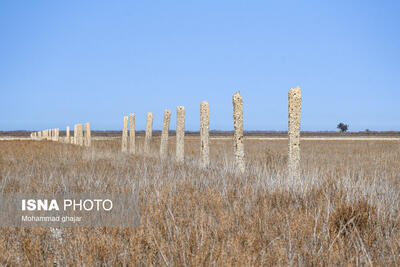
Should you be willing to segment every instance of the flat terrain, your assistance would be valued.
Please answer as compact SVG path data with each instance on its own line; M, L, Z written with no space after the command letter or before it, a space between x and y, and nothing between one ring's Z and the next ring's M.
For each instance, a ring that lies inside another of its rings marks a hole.
M137 137L138 155L128 155L120 152L121 141L118 137L107 140L94 140L91 149L48 141L18 140L0 141L0 189L2 193L29 192L88 192L92 191L129 192L134 188L139 188L141 221L138 228L66 228L61 230L61 239L57 239L49 228L0 228L0 265L51 265L55 262L62 265L139 265L143 266L228 265L246 266L253 265L316 265L320 266L367 265L400 266L400 141L394 137L336 140L325 137L317 139L302 138L302 177L298 180L287 177L287 139L275 137L269 138L251 137L245 138L246 172L241 175L234 172L232 138L211 138L211 166L206 170L199 168L199 153L200 143L197 137L185 138L185 164L178 165L174 163L175 139L170 137L169 148L170 157L163 161L158 158L159 136L153 139L151 156L144 156L142 152L143 137Z

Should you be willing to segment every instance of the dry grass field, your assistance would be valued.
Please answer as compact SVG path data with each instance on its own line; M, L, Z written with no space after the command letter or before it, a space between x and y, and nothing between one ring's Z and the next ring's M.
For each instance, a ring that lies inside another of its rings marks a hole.
M255 266L288 265L313 266L400 265L400 142L391 140L351 141L302 140L302 180L293 180L287 177L287 140L245 140L246 171L242 176L233 172L233 149L231 139L215 139L210 141L211 167L205 171L199 168L199 139L195 137L185 138L185 165L174 164L174 138L170 138L170 157L162 162L158 157L159 137L152 144L153 156L129 155L120 153L121 140L94 140L91 149L48 141L0 141L0 189L2 193L25 192L128 192L138 187L140 194L140 226L136 228L65 228L56 234L48 228L0 228L0 265L18 266L52 266L55 262L62 266L165 266ZM139 151L142 147L143 137L137 139Z

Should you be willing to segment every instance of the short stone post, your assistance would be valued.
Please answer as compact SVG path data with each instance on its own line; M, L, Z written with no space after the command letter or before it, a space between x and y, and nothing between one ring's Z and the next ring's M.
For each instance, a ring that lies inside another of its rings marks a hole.
M244 153L243 121L243 103L242 98L239 92L236 92L233 96L233 110L234 132L234 152L235 160L234 162L236 170L242 173L245 171Z
M77 124L77 139L76 141L77 145L82 146L83 146L83 125L81 124Z
M176 160L179 164L184 162L184 145L185 125L185 110L184 106L178 106L177 109L177 117L176 138Z
M170 123L171 111L167 109L164 111L163 126L161 135L160 148L160 158L164 159L167 157L168 153L168 143L169 133Z
M152 112L148 112L147 117L146 128L144 144L144 153L147 154L150 152L150 146L152 138L152 132L153 118L153 114Z
M45 130L47 131L47 140L52 140L52 133L50 129Z
M42 131L39 131L38 134L38 139L41 140L42 138Z
M209 155L209 106L208 102L204 101L200 103L200 139L201 145L200 149L201 163L201 168L205 168L209 167L210 162Z
M91 145L91 134L90 123L88 122L86 123L85 124L85 128L84 132L85 138L85 145L86 147L90 147Z
M65 143L70 143L70 126L67 126L66 128L66 132Z
M131 114L129 114L129 153L131 154L135 154L136 150L135 135L135 114L133 113Z
M288 94L288 139L288 171L289 177L296 178L300 178L300 135L301 113L301 87L291 88Z
M123 152L127 152L128 133L128 125L129 119L128 121L128 116L124 116L123 119L123 129L122 133L121 150Z

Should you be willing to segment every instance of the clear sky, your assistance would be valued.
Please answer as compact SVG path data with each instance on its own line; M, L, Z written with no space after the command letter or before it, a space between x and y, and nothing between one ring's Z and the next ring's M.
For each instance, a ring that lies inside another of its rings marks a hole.
M35 1L1 0L0 6L0 130L60 128L82 122L91 122L92 129L122 129L122 116L135 112L137 129L144 129L147 111L154 112L154 129L161 129L163 112L167 108L172 110L171 129L175 128L176 105L186 106L186 130L199 130L199 103L205 99L210 105L210 129L232 130L232 93L240 91L244 101L244 130L287 130L287 91L298 84L302 89L302 130L334 130L340 120L350 125L350 130L400 130L400 1L207 1L99 1Z

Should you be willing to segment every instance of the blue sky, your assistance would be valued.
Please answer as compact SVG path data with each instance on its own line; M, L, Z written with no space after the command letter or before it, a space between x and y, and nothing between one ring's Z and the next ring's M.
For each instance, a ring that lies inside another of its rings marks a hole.
M144 129L147 111L154 112L154 129L161 129L163 109L172 109L171 129L175 127L176 105L186 106L186 129L199 130L199 105L204 99L210 103L210 129L232 130L232 93L240 91L244 101L244 130L287 130L287 90L298 85L303 89L302 130L334 130L339 121L350 124L350 130L400 130L400 32L400 1L163 1L6 1L0 1L0 130L60 128L82 122L90 121L93 129L122 129L122 116L135 112L137 129Z

